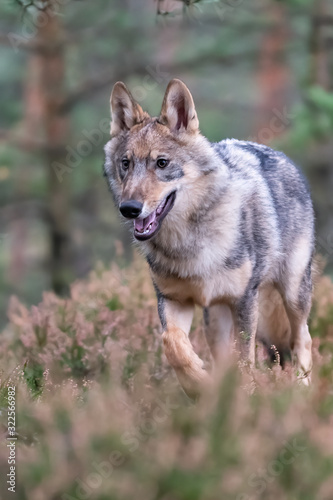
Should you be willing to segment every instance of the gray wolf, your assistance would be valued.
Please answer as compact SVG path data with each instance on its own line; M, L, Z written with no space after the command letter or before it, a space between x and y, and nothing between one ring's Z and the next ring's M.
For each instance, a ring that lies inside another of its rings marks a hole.
M192 394L211 380L188 337L195 305L203 307L206 338L216 364L222 362L231 344L237 344L241 357L250 365L254 364L256 335L268 345L274 344L278 350L290 349L299 376L307 383L312 369L311 340L307 324L312 295L312 265L314 249L314 213L308 186L298 168L282 153L260 144L232 139L211 143L200 133L198 119L191 93L183 82L174 78L167 87L159 117L150 117L133 98L124 84L119 82L114 85L111 96L111 138L105 147L105 172L115 203L123 217L130 220L134 238L148 261L157 296L158 310L163 330L163 344L166 355L186 393Z

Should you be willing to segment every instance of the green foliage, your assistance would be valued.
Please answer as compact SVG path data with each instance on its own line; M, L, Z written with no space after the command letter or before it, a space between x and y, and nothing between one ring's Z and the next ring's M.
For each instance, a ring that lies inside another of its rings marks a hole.
M123 307L117 295L114 295L106 304L107 307L112 311L119 310L117 309L122 309Z
M42 392L43 388L43 375L44 371L43 366L33 361L29 362L29 361L24 364L23 371L23 375L29 389L30 389L31 393L34 398L40 396Z
M315 312L314 310L313 312L310 319L311 319L310 325L311 331L313 336L316 336L324 338L326 337L330 327L333 325L333 306L329 306L328 309L327 315L323 317L316 317Z
M129 384L132 378L138 373L140 366L142 366L142 361L143 363L144 356L142 352L135 352L131 353L131 352L127 354L127 355L125 363L123 370L122 379L123 383L128 384Z
M333 92L328 92L318 86L311 86L304 93L304 102L294 109L295 117L293 121L293 126L289 135L289 140L294 147L302 147L310 143L314 144L319 141L323 142L331 137L333 132Z
M62 358L63 366L69 368L74 378L83 378L89 371L84 362L85 350L82 346L79 345L74 341L70 349L65 353L63 354Z

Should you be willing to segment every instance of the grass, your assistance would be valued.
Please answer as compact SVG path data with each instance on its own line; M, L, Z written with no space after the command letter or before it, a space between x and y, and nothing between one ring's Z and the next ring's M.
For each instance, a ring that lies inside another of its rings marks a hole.
M193 403L182 391L162 352L160 330L154 293L146 266L138 259L129 269L121 270L115 266L108 270L101 267L86 280L72 284L70 299L62 299L46 292L40 305L28 309L14 297L8 310L9 323L0 337L1 374L0 391L1 424L0 463L2 478L8 473L7 422L7 387L16 385L17 425L17 473L16 498L24 500L133 500L267 500L332 500L333 492L333 284L326 275L318 279L310 325L314 338L314 370L312 387L298 386L291 366L282 371L278 365L270 368L263 362L256 368L253 379L231 360L224 368L220 383L215 392ZM190 337L196 350L208 362L208 350L203 337L201 316L197 315ZM2 479L0 486L0 498L14 498Z

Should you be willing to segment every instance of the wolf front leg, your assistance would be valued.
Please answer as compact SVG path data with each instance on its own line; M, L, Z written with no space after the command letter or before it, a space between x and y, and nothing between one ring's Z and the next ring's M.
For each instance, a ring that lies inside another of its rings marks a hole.
M183 303L164 297L158 293L158 309L163 331L162 335L165 354L170 364L175 371L179 381L186 393L191 397L198 395L210 382L210 377L207 372L203 367L203 362L195 352L188 337L194 313L194 304L190 301Z

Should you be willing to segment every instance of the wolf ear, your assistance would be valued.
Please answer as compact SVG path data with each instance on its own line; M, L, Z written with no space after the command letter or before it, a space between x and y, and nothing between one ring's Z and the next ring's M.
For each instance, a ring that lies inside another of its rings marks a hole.
M192 96L189 90L183 82L177 79L173 79L169 83L165 94L159 119L160 122L168 126L173 131L186 131L192 133L198 131L199 124Z
M148 114L143 111L140 105L136 102L123 82L117 82L114 86L110 97L111 115L111 135L116 135L122 131L128 130L148 117Z

